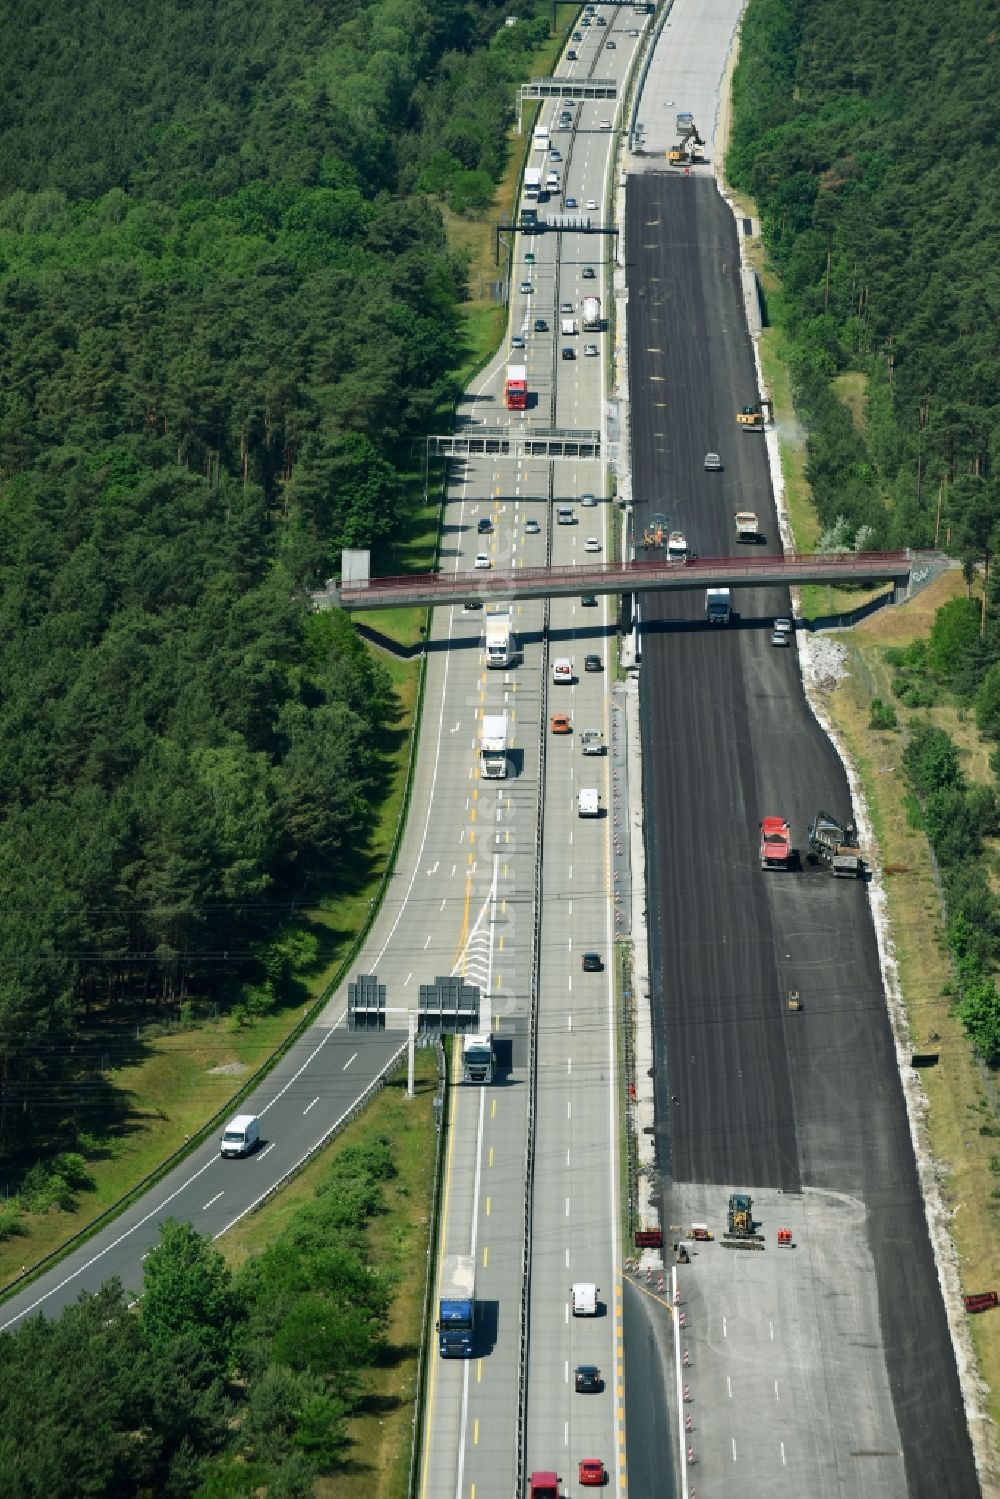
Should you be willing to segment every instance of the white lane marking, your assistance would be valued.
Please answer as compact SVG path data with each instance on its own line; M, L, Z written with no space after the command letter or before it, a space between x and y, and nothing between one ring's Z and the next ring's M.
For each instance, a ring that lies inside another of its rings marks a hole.
M407 975L404 981L404 987L408 986L412 978L412 970Z
M737 1461L736 1447L735 1438L731 1438L732 1452L732 1459L734 1463Z
M303 1111L303 1116L307 1115L310 1111L319 1101L319 1096L316 1096L306 1107Z
M727 1393L729 1398L731 1399L732 1395L731 1378L727 1374L726 1379Z
M203 1211L205 1211L221 1198L224 1194L224 1190L218 1193L214 1196L205 1204L204 1203Z
M424 950L426 950L430 943L431 939L431 934L428 934L424 944Z
M569 1363L567 1359L564 1364L564 1379L568 1384L569 1374Z
M258 1162L264 1159L269 1152L274 1148L276 1142L272 1141L265 1146L263 1150L257 1153L256 1158Z
M786 1467L786 1461L785 1446L783 1441L779 1442L781 1457L782 1465Z
M723 1315L722 1322L722 1329L723 1337L726 1338L727 1336L727 1318Z
M773 1322L769 1321L769 1332L771 1341L775 1340L774 1339L774 1335Z
M567 1147L566 1154L566 1164L568 1168L570 1166L571 1156L571 1151L569 1147Z
M564 1446L568 1446L569 1438L568 1421L564 1423Z
M354 1062L359 1054L356 1052L343 1064L342 1071L346 1071Z
M774 1382L774 1391L776 1402L780 1402L780 1398L778 1386L778 1382L776 1379Z

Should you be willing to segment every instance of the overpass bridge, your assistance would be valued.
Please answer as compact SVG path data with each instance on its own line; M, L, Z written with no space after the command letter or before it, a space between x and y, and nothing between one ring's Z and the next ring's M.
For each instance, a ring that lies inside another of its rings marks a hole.
M330 580L325 590L311 595L317 608L341 607L352 612L368 610L548 597L696 590L712 587L744 588L813 583L841 585L892 582L895 603L908 597L914 574L926 573L941 562L937 554L906 552L744 556L711 558L689 557L683 561L668 561L663 556L613 565L603 562L568 567L533 567L406 575L397 577L368 577L366 552L343 553L342 580Z

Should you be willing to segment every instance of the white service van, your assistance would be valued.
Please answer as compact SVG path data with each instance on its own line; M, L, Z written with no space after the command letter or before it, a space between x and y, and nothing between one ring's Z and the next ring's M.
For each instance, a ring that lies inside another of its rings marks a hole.
M581 788L578 792L578 816L583 817L600 817L600 797L597 788Z
M556 658L553 662L552 668L553 684L558 685L573 685L573 668L572 661L568 658Z
M596 1316L598 1309L598 1300L599 1288L593 1283L575 1283L571 1288L571 1307L573 1316Z
M220 1152L223 1157L240 1157L251 1154L260 1143L259 1117L251 1115L237 1115L227 1124L221 1142Z

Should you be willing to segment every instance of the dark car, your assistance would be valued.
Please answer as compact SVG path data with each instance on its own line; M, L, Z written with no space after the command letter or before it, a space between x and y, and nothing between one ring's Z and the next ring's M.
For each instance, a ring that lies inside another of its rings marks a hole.
M577 53L575 49L569 49L567 53L567 60L574 61L578 60L577 57Z
M584 668L586 672L599 672L603 670L601 657L596 654L587 654L584 659Z
M548 331L548 326L547 321L543 318L536 318L534 322L534 331L537 333L543 333Z
M562 360L574 360L576 356L574 348L571 346L563 346L561 353Z
M463 607L463 611L468 612L482 610L483 604L481 599L471 599L464 602Z
M598 602L596 596L592 594L584 594L581 598L581 605L585 607L596 607Z
M584 972L600 972L604 969L600 953L593 951L588 951L583 953L582 958L582 968Z
M575 1369L575 1391L585 1393L598 1393L602 1390L603 1386L599 1368L591 1365L581 1365Z
M478 520L477 530L478 534L490 534L492 531L492 521L487 517L483 517Z

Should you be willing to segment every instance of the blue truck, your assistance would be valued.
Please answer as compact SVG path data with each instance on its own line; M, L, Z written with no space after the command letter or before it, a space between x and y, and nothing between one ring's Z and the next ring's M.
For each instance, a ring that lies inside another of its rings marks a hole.
M475 1261L472 1255L445 1255L442 1266L438 1323L439 1349L441 1358L471 1358L474 1352L476 1321L475 1276Z

